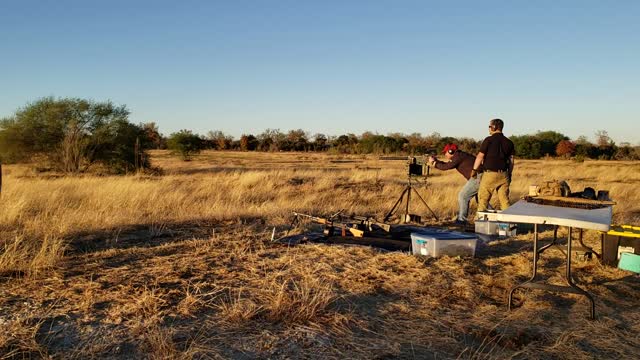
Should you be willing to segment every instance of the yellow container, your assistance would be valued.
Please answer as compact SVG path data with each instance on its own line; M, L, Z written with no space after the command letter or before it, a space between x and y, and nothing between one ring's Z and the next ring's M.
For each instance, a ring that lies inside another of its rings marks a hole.
M601 239L602 254L601 263L613 266L617 266L621 250L625 251L629 249L621 249L621 247L629 247L634 249L635 254L640 254L640 226L622 225L611 225L610 230L605 233L603 232Z
M607 233L609 235L621 236L625 237L640 238L640 226L622 225L612 225Z

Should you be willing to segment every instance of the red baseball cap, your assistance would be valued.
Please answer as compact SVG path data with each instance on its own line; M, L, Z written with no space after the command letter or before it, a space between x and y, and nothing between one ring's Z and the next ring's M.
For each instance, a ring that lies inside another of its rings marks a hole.
M452 143L445 145L443 150L442 152L443 154L446 153L451 150L452 151L454 152L458 150L458 146L456 144Z

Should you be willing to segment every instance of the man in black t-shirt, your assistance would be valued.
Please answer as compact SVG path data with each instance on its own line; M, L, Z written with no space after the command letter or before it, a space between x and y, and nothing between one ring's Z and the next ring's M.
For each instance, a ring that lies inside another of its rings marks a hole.
M513 171L515 150L513 142L504 136L502 132L505 123L500 119L492 119L489 124L489 128L490 136L484 139L482 143L474 164L472 172L472 177L477 176L478 170L482 164L484 172L480 183L480 187L478 193L478 211L486 211L493 192L497 191L500 203L500 209L505 210L509 205L509 188L511 181L511 175Z

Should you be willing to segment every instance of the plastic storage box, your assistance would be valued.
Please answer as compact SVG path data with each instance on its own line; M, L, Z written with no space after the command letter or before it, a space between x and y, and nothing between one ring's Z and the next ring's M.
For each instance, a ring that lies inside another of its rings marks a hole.
M497 215L501 211L489 211L485 212L477 212L477 219L475 222L475 233L482 236L480 237L486 240L491 239L495 239L495 237L505 238L515 236L517 231L517 226L513 224L498 222L497 219Z
M452 256L474 256L477 242L476 236L453 231L434 229L426 229L411 233L412 247L412 251L414 255L423 255L433 257L437 257L445 255Z
M498 232L497 211L488 211L484 212L477 212L476 217L475 224L475 233L485 235L493 236L497 236Z
M491 211L486 211L484 212L478 211L476 215L476 219L478 220L487 221L497 222L497 214L501 212L502 211L494 210L489 210Z
M513 224L505 223L498 223L498 236L502 238L511 237L516 236L517 232L517 226Z
M485 220L476 220L474 226L475 224L475 233L479 234L490 235L498 235L498 222Z

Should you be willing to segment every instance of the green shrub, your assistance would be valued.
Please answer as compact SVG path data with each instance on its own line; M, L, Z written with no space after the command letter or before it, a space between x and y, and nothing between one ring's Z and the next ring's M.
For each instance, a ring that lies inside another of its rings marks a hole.
M183 130L171 134L167 141L167 148L180 155L185 162L191 160L192 155L199 153L205 146L205 141L198 135L194 134L188 130Z
M36 158L45 160L50 168L69 173L84 172L94 165L99 163L113 172L121 173L134 169L136 165L143 167L149 166L144 150L148 143L143 129L139 126L132 124L128 121L129 112L124 105L118 107L110 102L99 102L76 98L60 98L47 97L35 101L18 110L13 116L0 120L0 157L6 162L24 162ZM136 141L140 144L136 152Z

